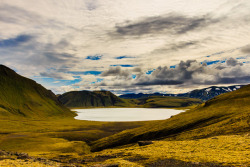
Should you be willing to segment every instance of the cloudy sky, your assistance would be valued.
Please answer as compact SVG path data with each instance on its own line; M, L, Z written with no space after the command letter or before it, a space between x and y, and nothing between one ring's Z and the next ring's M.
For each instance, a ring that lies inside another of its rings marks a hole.
M44 0L40 1L32 0L0 0L0 63L13 69L20 74L33 79L47 88L52 90L56 93L61 93L73 90L109 90L117 94L132 93L150 93L154 92L171 93L187 92L193 89L206 87L214 85L250 84L250 0L244 0L132 0Z

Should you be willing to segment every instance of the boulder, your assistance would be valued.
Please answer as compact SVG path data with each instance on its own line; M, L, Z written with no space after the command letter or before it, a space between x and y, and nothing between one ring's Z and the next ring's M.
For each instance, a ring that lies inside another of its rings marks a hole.
M138 145L141 146L143 146L153 144L153 142L151 141L138 141Z

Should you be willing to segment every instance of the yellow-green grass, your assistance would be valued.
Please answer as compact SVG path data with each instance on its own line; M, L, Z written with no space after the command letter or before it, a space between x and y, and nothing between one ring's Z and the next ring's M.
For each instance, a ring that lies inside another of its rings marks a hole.
M114 164L118 163L121 166L142 166L155 162L159 160L168 159L173 159L188 162L201 163L205 164L207 163L211 163L223 165L242 166L250 166L250 139L249 135L245 134L243 135L230 135L220 136L203 139L194 140L174 141L154 141L153 145L141 146L141 147L136 144L135 145L119 148L107 149L93 154L85 155L87 159L90 157L93 159L99 156L116 156L116 158L109 159L104 162L96 162L94 163L107 164ZM130 162L129 159L135 159L140 156L142 159L138 159L138 161ZM88 164L93 166L93 162Z
M169 119L155 122L153 122L145 126L140 127L133 129L123 131L119 133L93 142L91 145L93 151L98 151L103 149L135 142L139 140L150 140L167 138L169 140L181 140L203 138L213 136L229 134L236 134L240 133L249 132L250 122L250 86L246 86L234 92L224 94L219 96L214 99L210 100L205 103L185 112L179 114Z
M11 159L5 159L0 161L0 166L3 167L58 167L61 165L58 163L54 162L50 162L50 164L45 164L41 162L35 162L31 160L25 160L17 159L19 160L13 159L15 160Z
M203 102L199 99L192 98L180 97L170 97L156 96L152 96L147 98L141 99L142 100L144 104L143 103L142 107L147 108L176 108L189 106L202 103Z
M20 117L7 119L5 118L0 118L0 150L6 150L16 152L25 152L31 155L36 156L40 156L48 158L52 158L57 157L63 154L68 154L72 157L78 157L79 155L89 153L90 149L87 143L94 141L98 139L112 135L126 129L130 129L147 124L147 122L132 122L128 123L124 122L104 122L86 121L76 120L72 118L56 119L39 119L41 120L33 119L21 118Z

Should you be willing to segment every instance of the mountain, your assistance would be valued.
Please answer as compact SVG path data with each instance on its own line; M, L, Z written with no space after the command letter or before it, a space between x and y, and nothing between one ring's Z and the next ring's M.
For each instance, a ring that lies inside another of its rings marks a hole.
M75 114L65 107L58 101L56 96L50 91L44 88L44 87L32 80L21 76L11 69L3 65L0 65L0 90L1 88L0 95L0 116L2 117L6 116L10 117L14 116L19 116L31 118L36 117L43 118L41 117L63 116L63 117L68 116L74 116Z
M68 107L102 107L119 106L126 105L126 101L118 97L112 93L108 91L92 91L94 92L88 91L72 91L63 94L58 97L59 101L63 104Z
M248 133L250 125L250 84L237 90L217 96L214 98L192 109L174 116L166 120L153 122L147 125L133 129L124 131L108 137L100 139L96 141L91 143L91 147L93 151L97 151L103 149L127 144L136 142L142 140L155 140L159 139L174 140L183 140L198 139L215 136L222 135L235 134Z
M144 98L152 96L168 96L183 97L196 98L200 99L204 101L206 101L215 97L221 94L229 92L236 90L240 88L245 85L233 85L235 86L221 87L214 86L202 89L197 89L186 93L176 94L162 94L158 93L150 94L145 94L141 93L137 94L126 94L118 96L121 98L128 99L135 99Z

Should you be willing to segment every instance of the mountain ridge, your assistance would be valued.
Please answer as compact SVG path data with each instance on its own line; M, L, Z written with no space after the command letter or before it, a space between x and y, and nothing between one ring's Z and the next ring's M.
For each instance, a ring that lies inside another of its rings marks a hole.
M231 86L226 86L228 87L222 86L211 86L206 88L200 89L196 89L186 93L172 94L163 94L159 93L147 94L140 93L136 94L126 94L118 96L121 98L128 99L136 99L148 97L153 96L167 96L182 97L197 98L202 100L205 101L209 100L221 94L233 91L238 89L246 85L233 85Z
M0 85L1 89L0 94L0 116L20 116L29 118L36 117L41 117L64 116L74 116L75 114L65 107L58 101L56 96L52 91L48 90L41 85L30 79L22 76L18 74L13 70L3 65L0 65Z

